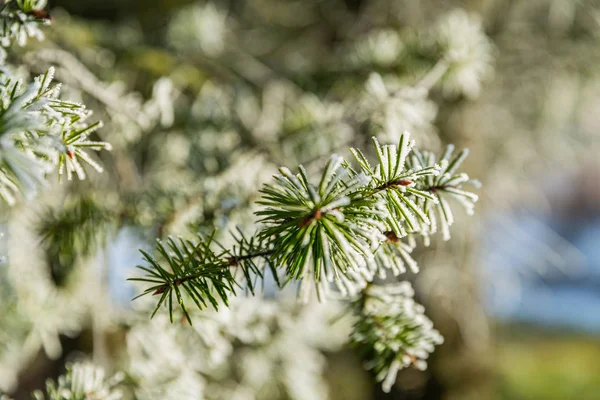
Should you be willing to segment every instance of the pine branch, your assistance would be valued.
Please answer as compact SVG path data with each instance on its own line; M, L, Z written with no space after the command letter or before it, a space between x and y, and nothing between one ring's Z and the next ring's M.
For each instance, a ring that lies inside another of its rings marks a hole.
M51 18L48 12L44 10L47 4L47 0L6 0L0 9L0 58L2 62L6 55L3 47L9 47L15 40L21 47L26 44L28 37L35 37L42 40L44 36L40 28L41 25L46 25L50 23Z
M91 114L84 105L59 99L61 85L52 85L54 69L50 68L47 72L37 77L24 90L22 83L5 71L0 71L0 196L10 205L14 204L20 195L30 196L47 183L47 175L51 172L57 170L59 178L66 173L68 180L72 179L73 173L80 179L86 179L86 174L82 164L87 164L97 171L102 173L102 167L86 151L111 150L110 144L89 139L93 132L102 126L101 121L89 124L85 121Z
M86 399L121 400L123 397L123 392L117 387L121 384L125 377L123 373L117 373L111 377L107 376L103 368L94 365L88 362L80 362L72 364L68 364L66 368L66 373L60 376L57 381L47 380L45 394L41 390L36 390L33 395L33 399L38 400L63 400Z
M161 260L167 264L168 269L162 266L160 261L142 250L143 258L151 267L137 266L148 274L144 277L128 279L152 284L138 297L149 294L161 296L152 316L156 313L163 303L167 303L171 319L173 319L173 298L174 294L188 321L192 323L184 303L182 292L194 301L199 310L210 306L218 310L220 299L227 307L230 296L235 295L237 289L243 286L239 283L244 280L245 286L254 294L256 278L263 280L265 266L269 266L277 280L276 271L267 259L273 253L253 238L249 240L240 233L234 237L238 243L231 249L226 249L215 240L214 233L208 238L198 235L196 243L180 238L176 240L170 237L165 242L157 239L157 251ZM262 259L264 262L255 262L256 258Z
M360 299L355 302L355 312L357 319L351 338L352 344L359 349L365 361L365 366L375 372L377 381L382 382L382 387L385 392L389 392L396 379L397 372L401 369L410 366L423 370L427 367L426 360L436 345L443 343L443 338L433 327L432 323L424 314L424 308L413 300L414 292L409 282L402 283L380 286L370 285L363 291Z
M183 290L201 309L209 304L218 308L217 297L226 304L230 295L235 295L236 288L246 287L253 294L256 281L263 280L265 268L269 268L276 279L281 278L283 284L293 280L315 284L320 296L333 284L345 295L356 295L377 276L383 277L389 269L395 275L406 271L406 264L414 273L419 269L410 254L415 245L412 234L432 234L432 210L438 205L444 216L451 216L445 194L475 201L476 196L459 188L467 175L455 173L466 152L450 160L451 148L442 158L438 165L429 153L410 153L414 145L407 132L401 136L399 144L382 146L374 139L377 163L372 167L363 153L356 149L352 151L360 168L359 172L340 156L331 156L317 184L312 184L305 169L300 165L298 175L282 167L273 184L265 184L261 190L262 198L256 203L261 207L256 213L262 226L255 235L247 238L239 232L233 238L236 244L231 250L214 241L214 235L207 239L199 236L196 242L168 238L166 246L158 240L157 251L161 257L160 262L145 252L144 256L150 267L139 266L149 275L133 279L152 284L141 295L152 294L161 296L155 311L166 301L171 315L174 294L185 313Z
M414 190L430 193L434 198L422 198L417 200L417 204L425 211L431 224L422 224L418 232L424 239L425 245L429 244L429 236L440 230L444 240L450 240L450 228L454 222L454 216L448 200L455 201L462 205L468 215L472 215L474 211L474 206L478 199L476 194L463 189L464 184L479 187L481 183L470 179L466 173L458 173L457 170L468 155L468 150L463 150L453 157L454 146L450 144L437 162L434 153L414 151L412 155L408 161L412 168L424 168L437 163L440 167L440 173L436 176L431 176L420 182Z

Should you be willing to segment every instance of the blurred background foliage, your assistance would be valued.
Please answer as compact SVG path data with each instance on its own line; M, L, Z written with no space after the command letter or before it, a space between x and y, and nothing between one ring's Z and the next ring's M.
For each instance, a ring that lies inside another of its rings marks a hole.
M69 185L70 194L58 187L36 203L36 211L20 210L11 224L35 220L39 210L41 233L53 225L52 214L67 213L76 224L79 214L116 237L100 256L111 268L97 279L105 281L109 294L93 286L87 294L126 307L133 290L122 283L138 260L135 249L191 223L194 231L252 222L252 214L239 211L277 166L311 162L349 145L362 145L373 129L357 111L346 120L337 116L353 104L342 103L360 89L372 70L395 78L402 84L413 85L435 66L439 49L426 45L440 18L459 8L480 17L490 47L469 59L470 72L445 82L425 98L417 92L407 94L408 119L420 145L436 150L449 141L472 149L466 169L484 184L477 218L463 219L451 244L437 242L416 256L423 268L416 282L418 295L447 342L434 354L429 371L403 370L393 393L385 395L371 383L350 351L331 351L325 374L331 399L600 399L600 246L600 116L600 2L591 0L322 0L289 1L259 0L205 3L187 0L56 0L50 2L54 23L46 32L49 40L32 44L11 56L39 74L44 63L58 65L57 76L76 99L83 99L107 125L100 134L115 147L104 163L110 175ZM46 353L37 353L19 376L15 398L40 387L46 376L57 376L70 352L83 352L105 361L120 353L123 331L109 323L110 316L95 312L92 323L77 321L69 339L69 329L59 328L62 353L46 342ZM68 284L69 266L93 259L96 229L77 243L77 257L64 250L68 235L55 235L44 242L51 258L60 261L52 270L55 284ZM10 294L3 299L0 333L20 331L8 327L12 306ZM449 34L471 37L460 16ZM363 126L365 134L352 135L348 126ZM131 234L125 233L128 226L144 227ZM69 306L58 314L82 312ZM235 180L241 168L250 176Z

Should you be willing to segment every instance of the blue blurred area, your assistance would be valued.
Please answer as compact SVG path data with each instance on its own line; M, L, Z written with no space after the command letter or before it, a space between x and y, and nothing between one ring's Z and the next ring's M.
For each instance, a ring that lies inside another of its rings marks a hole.
M485 240L483 286L487 306L492 316L507 322L528 323L550 328L590 333L600 333L600 215L559 215L520 211L510 215L502 214L493 216L487 221L489 235Z
M108 284L111 296L116 305L125 308L131 307L131 300L137 293L133 285L127 278L141 275L135 267L138 265L146 265L139 250L151 251L150 247L137 230L127 227L120 230L114 239L110 243L108 249L108 263L109 267L108 276Z

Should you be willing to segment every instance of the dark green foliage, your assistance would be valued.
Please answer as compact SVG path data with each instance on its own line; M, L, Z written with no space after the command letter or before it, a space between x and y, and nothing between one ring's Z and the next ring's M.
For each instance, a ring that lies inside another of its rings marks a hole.
M46 250L47 260L50 265L54 279L57 284L62 284L78 260L93 255L105 242L106 236L111 226L112 212L94 198L87 196L79 196L66 199L61 209L46 211L42 216L37 226L38 233Z

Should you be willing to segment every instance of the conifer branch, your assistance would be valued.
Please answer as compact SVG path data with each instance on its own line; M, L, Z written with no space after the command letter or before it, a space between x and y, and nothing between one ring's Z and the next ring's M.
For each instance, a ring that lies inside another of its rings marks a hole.
M6 0L0 8L0 59L3 60L6 56L4 48L9 47L15 40L21 47L26 44L28 37L45 38L39 27L50 23L51 18L48 12L44 10L47 4L47 0Z
M24 88L21 81L13 77L8 71L0 70L0 195L9 205L13 205L20 195L30 196L47 183L47 174L57 170L59 179L65 174L70 181L75 174L79 179L86 179L86 173L82 164L87 164L98 172L102 172L102 166L89 155L88 151L111 150L110 144L105 142L89 140L93 133L103 125L100 121L88 125L86 121L92 113L82 104L59 99L61 85L52 85L54 69L50 68Z
M468 176L454 173L467 153L462 153L451 159L452 148L443 155L439 165L431 153L411 153L414 143L407 132L401 136L399 144L382 146L374 139L378 163L372 167L361 150L351 149L361 170L356 170L340 156L332 156L324 169L318 184L312 184L305 169L300 165L298 175L282 167L273 184L266 184L261 190L262 197L257 203L261 208L256 212L262 226L254 236L247 238L239 232L234 237L236 244L231 250L214 241L214 235L205 240L200 235L195 242L168 238L166 248L162 241L157 241L157 250L163 261L158 261L145 252L144 257L151 267L139 267L149 275L133 279L153 284L141 294L161 295L157 308L175 294L184 309L182 290L201 308L211 305L218 308L214 293L226 304L237 288L244 287L254 294L255 282L264 278L264 270L268 267L277 281L281 277L284 284L292 280L314 280L319 294L333 283L343 294L354 295L376 276L384 277L389 269L395 276L406 271L405 265L415 272L419 269L410 254L415 245L412 234L427 236L436 230L429 225L436 221L433 211L438 204L442 218L453 218L445 195L460 197L464 203L477 200L475 195L459 188ZM452 221L444 220L443 226L450 226ZM173 312L170 300L168 309Z
M414 292L409 282L379 286L370 285L362 291L360 299L355 302L355 313L357 318L351 338L351 342L361 353L367 368L373 370L377 381L382 382L382 390L389 392L399 370L411 366L423 371L427 366L426 360L436 345L443 343L443 338L433 327L432 323L424 314L424 307L413 300Z

